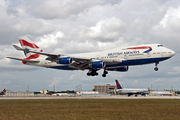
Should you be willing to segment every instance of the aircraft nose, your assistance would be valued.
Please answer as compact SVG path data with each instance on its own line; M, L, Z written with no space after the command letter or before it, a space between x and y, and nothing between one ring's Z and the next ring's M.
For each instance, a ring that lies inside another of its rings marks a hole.
M172 56L172 58L175 54L176 53L172 50L171 52Z

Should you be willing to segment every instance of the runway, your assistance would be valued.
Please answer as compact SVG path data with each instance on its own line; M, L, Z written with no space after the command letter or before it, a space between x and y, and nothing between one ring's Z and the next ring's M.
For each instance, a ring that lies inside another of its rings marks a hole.
M144 96L146 97L142 96L138 96L136 97L132 96L128 97L123 95L120 96L118 95L114 96L97 96L99 97L95 96L86 96L70 97L62 97L56 96L40 97L0 97L0 100L4 100L15 99L180 99L180 96Z

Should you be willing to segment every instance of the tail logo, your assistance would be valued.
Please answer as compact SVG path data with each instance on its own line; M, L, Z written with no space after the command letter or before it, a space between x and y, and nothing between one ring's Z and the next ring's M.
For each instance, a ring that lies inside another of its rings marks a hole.
M35 49L39 49L39 48L36 44L32 43L30 43L22 39L20 41L19 39L21 46L27 46Z
M115 82L116 80L117 89L122 89L122 88L118 81L116 79Z
M148 53L153 50L152 49L150 46L142 46L140 47L136 47L126 48L129 49L149 49L145 51L142 53Z
M25 39L21 38L20 37L19 41L23 49L27 50L31 50L43 52L44 51L40 49L36 44L31 42L28 38L23 38ZM34 54L28 51L24 51L24 53L26 57L25 59L28 60L35 59L39 58L40 55L38 54ZM24 65L25 64L28 62L22 61Z

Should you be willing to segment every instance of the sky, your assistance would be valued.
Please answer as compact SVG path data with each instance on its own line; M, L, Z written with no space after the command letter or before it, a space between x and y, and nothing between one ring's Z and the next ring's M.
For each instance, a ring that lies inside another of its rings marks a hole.
M5 88L12 91L26 91L29 85L29 91L52 90L55 84L55 91L70 90L75 90L76 86L82 85L82 90L92 90L94 85L103 85L110 84L115 85L115 78L122 84L124 88L151 88L157 90L171 89L173 87L174 90L180 90L180 49L180 1L174 0L97 0L93 1L85 0L22 0L0 0L0 77L0 90ZM166 47L175 51L176 55L169 59L160 63L158 72L154 71L155 64L139 66L130 66L128 72L109 72L106 78L102 77L103 70L98 71L99 76L87 76L87 71L64 71L25 65L18 61L7 59L8 56L21 58L25 58L23 52L15 50L12 46L13 44L20 45L18 39L19 36L26 36L38 45L44 52L58 54L69 54L101 51L120 47L136 45L157 43L162 44Z

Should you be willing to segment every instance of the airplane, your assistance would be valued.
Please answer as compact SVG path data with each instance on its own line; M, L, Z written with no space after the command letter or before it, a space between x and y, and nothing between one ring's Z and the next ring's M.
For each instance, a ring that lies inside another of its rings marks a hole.
M133 46L128 47L116 48L109 50L108 50L101 52L97 52L83 53L67 55L61 54L54 54L46 53L28 38L25 36L21 36L23 37L19 37L19 41L22 47L22 48L16 45L12 46L17 50L23 51L26 57L27 58L21 59L23 58L6 57L8 58L16 60L22 61L23 64L37 66L56 69L65 70L89 70L87 74L89 76L96 76L98 75L97 71L103 69L104 69L104 71L102 75L102 77L106 77L106 74L108 74L108 71L114 71L123 72L128 71L129 67L130 66L141 65L155 63L155 67L154 70L158 72L158 68L157 66L160 62L168 59L175 55L175 52L172 50L167 48L160 44L152 44ZM71 48L74 49L76 48Z
M5 88L0 94L1 95L5 95L6 91Z
M46 94L50 95L54 94L48 90L47 89L47 93Z
M149 93L149 90L147 89L123 89L119 83L118 80L115 80L117 87L116 93L117 92L124 94L127 94L128 96L129 97L134 94L135 96L136 98L139 93L141 95L144 96L148 93Z

